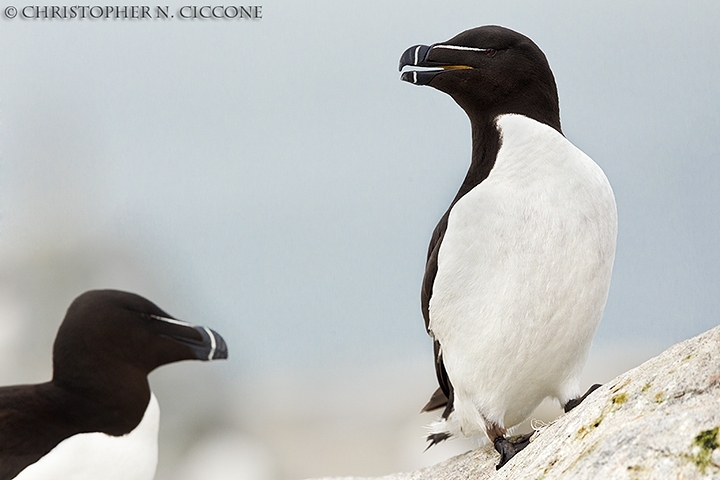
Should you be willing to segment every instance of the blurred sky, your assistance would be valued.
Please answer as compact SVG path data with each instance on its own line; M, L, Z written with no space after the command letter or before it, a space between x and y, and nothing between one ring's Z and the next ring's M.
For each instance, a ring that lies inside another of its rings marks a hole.
M468 167L471 144L468 118L450 98L437 91L400 82L397 67L400 54L412 44L441 42L470 27L497 23L529 35L546 53L558 83L564 133L604 169L616 192L620 222L617 256L608 306L595 345L655 343L667 346L717 325L720 302L720 162L720 3L709 1L522 2L518 1L374 1L350 2L274 0L263 4L261 20L44 20L0 19L0 268L29 269L38 255L73 253L61 269L92 252L98 262L117 262L117 251L124 252L169 293L154 299L137 278L113 277L104 285L81 279L63 306L84 289L102 287L134 289L149 296L172 314L217 328L230 344L231 358L224 368L241 376L293 370L340 371L347 365L375 365L382 361L425 356L431 372L431 344L425 333L419 307L419 291L429 234L453 197ZM173 13L184 4L169 4Z

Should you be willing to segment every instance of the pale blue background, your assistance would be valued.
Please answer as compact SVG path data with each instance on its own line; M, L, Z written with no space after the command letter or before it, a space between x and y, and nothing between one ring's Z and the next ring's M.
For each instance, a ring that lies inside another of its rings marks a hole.
M211 325L223 333L231 348L230 362L213 368L241 381L274 373L340 375L350 367L373 369L383 363L422 358L417 367L432 371L430 348L419 310L419 290L428 238L465 174L470 154L469 120L444 93L399 82L398 56L410 45L443 41L465 29L484 24L501 24L527 34L545 51L557 79L564 133L604 169L616 192L620 222L617 256L608 306L595 346L669 345L717 325L720 302L720 162L720 5L716 2L626 2L415 1L387 2L274 1L263 4L261 21L31 21L0 19L0 277L7 318L47 318L44 333L8 336L9 350L20 339L38 350L12 351L16 362L49 362L49 343L68 303L84 289L108 286L141 292L184 320Z

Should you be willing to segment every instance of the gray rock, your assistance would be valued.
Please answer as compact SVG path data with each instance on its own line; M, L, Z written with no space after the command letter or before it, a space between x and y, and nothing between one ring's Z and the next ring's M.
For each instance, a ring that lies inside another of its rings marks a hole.
M483 480L487 479L540 480L563 479L583 480L610 479L676 479L680 480L720 479L720 332L720 326L674 346L660 355L619 376L596 391L579 406L536 432L530 445L499 471L494 470L498 457L491 445L460 455L428 468L381 477L382 480Z

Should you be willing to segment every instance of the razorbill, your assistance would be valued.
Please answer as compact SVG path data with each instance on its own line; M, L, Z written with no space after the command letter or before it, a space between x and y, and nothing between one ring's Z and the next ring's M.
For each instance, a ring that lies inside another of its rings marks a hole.
M147 375L158 366L183 360L211 360L228 358L227 346L222 337L207 327L198 327L172 317L148 300L135 294L112 290L97 290L84 293L73 301L56 335L53 350L53 380L41 384L0 387L0 480L150 480L154 477L157 461L157 442L159 415L158 403L148 384Z
M435 367L440 387L423 410L445 409L428 436L430 446L454 435L466 437L485 434L501 455L498 469L528 443L529 434L511 442L505 437L509 429L525 420L545 397L556 398L567 411L583 400L578 380L607 299L616 244L617 224L616 205L611 187L601 168L565 138L561 129L556 83L545 55L530 38L500 26L484 26L463 32L445 42L407 48L400 60L401 79L417 85L428 85L450 95L471 119L472 155L469 169L458 192L432 234L422 287L421 300L426 329L434 341Z

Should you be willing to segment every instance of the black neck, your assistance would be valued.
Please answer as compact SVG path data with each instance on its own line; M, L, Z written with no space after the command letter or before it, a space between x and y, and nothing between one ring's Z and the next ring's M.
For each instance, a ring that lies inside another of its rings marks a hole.
M147 376L125 366L119 366L115 368L89 368L85 366L82 371L82 375L66 374L55 372L51 383L68 394L82 400L89 410L86 415L93 417L84 419L100 426L98 430L115 435L125 434L132 430L140 421L147 407L151 394Z
M471 163L468 171L452 204L454 205L459 199L487 178L494 165L501 143L500 135L495 124L495 119L484 118L486 119L471 121L472 133L472 154Z

